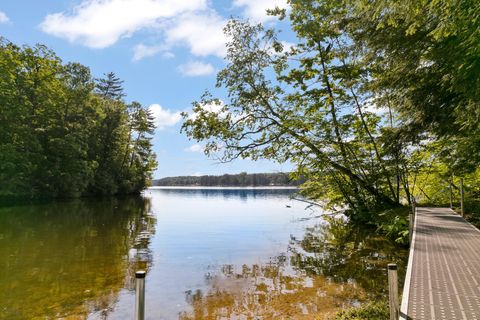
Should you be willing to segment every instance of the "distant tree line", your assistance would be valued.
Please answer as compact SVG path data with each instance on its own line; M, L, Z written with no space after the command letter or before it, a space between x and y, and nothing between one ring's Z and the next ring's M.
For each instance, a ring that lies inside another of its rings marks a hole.
M0 198L33 197L71 197L89 195L107 195L137 193L150 182L152 170L156 167L155 156L151 149L150 139L155 127L152 115L137 102L125 103L122 82L111 72L102 79L93 79L89 68L78 63L64 63L48 48L41 45L19 47L0 37Z
M266 173L248 174L245 172L238 174L211 175L197 176L188 176L168 177L153 181L154 186L237 186L241 187L256 186L299 186L304 181L298 180L292 180L288 173Z

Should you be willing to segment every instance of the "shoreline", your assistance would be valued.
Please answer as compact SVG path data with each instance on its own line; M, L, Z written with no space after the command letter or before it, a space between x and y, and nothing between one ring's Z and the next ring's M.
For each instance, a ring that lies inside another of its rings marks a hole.
M204 189L209 190L298 190L299 188L295 186L251 186L247 187L225 186L153 186L145 189L145 190L168 189L191 189L200 190Z

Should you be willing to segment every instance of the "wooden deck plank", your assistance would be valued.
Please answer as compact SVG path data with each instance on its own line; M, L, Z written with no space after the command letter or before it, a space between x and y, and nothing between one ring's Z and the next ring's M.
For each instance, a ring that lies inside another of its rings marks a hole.
M466 320L480 320L480 231L450 209L446 208L417 208L414 229L414 234L410 251L406 280L404 288L400 319L427 320L425 319Z

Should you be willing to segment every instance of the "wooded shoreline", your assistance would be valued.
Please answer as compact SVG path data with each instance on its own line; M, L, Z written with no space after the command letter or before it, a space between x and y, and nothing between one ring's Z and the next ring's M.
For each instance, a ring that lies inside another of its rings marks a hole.
M244 172L237 174L212 175L194 176L186 176L168 177L156 180L153 180L153 186L171 186L194 187L253 187L292 186L296 187L302 184L305 180L301 179L295 180L290 178L290 173L253 173L251 174Z

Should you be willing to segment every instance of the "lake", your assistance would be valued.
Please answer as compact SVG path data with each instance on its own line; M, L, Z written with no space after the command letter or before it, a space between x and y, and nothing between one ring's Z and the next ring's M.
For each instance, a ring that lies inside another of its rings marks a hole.
M232 189L152 188L145 191L142 197L76 200L0 208L0 319L134 319L134 275L136 270L146 270L146 319L327 319L341 308L358 305L368 299L384 298L386 294L386 265L391 262L399 263L400 275L404 272L408 251L396 247L384 238L351 227L339 219L327 218L320 209L290 198L297 191L286 189Z

